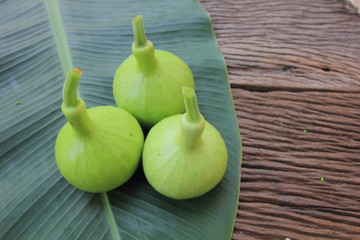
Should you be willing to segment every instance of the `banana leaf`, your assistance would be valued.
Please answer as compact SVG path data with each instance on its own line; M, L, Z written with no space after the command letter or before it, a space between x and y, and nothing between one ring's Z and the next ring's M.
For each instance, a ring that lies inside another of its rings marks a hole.
M236 216L240 181L241 151L240 138L224 60L217 44L208 14L197 0L172 1L168 0L108 1L86 0L75 1L65 0L58 1L48 0L12 0L0 2L0 239L97 239L171 239L222 240L231 238ZM66 120L61 112L62 90L65 74L72 66L83 69L83 76L79 87L81 95L89 107L104 105L115 105L112 93L112 82L115 71L119 65L131 52L132 37L131 18L138 14L143 14L147 36L157 48L173 52L184 60L193 71L200 110L206 119L217 128L225 140L229 155L228 167L225 176L218 186L203 196L188 200L173 200L159 194L147 183L141 168L126 184L104 195L87 193L76 189L66 182L57 170L54 155L54 144L58 132Z

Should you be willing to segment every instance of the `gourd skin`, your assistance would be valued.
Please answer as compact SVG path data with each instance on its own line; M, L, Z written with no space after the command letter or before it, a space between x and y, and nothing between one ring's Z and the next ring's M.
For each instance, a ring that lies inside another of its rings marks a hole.
M139 69L138 64L134 55L129 56L120 66L115 73L113 88L114 97L117 105L131 113L140 123L143 127L150 127L166 117L185 112L185 107L183 101L181 89L182 86L194 87L193 75L188 66L178 57L172 53L160 50L155 50L154 53L156 58L156 62L153 68L142 71Z
M74 131L70 123L68 121L60 131L58 135L55 147L56 162L61 173L68 182L80 189L89 192L105 192L114 189L127 181L133 174L138 166L142 150L144 137L141 129L135 118L125 111L115 107L105 106L87 109L89 116L93 123L94 128L92 132L84 135Z
M197 197L206 193L212 189L218 184L225 174L228 156L225 144L220 134L212 125L205 121L205 125L203 133L195 144L189 142L181 131L180 125L183 119L183 115L179 114L167 118L161 121L151 129L145 141L143 153L143 166L146 178L155 190L168 197L176 199L185 199Z

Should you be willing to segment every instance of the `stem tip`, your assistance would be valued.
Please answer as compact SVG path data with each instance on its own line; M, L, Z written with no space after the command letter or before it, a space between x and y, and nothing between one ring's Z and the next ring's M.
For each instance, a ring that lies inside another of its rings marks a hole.
M75 68L73 69L75 73L76 72L78 74L82 74L82 70L79 68Z
M186 110L186 117L188 120L189 121L193 123L197 123L201 121L202 117L199 111L198 105L195 92L193 88L191 87L182 87L182 92Z
M64 86L63 93L63 100L65 105L74 107L78 105L79 104L79 100L77 92L79 82L82 74L82 70L79 68L73 68L75 69L70 69L67 75Z
M132 19L132 24L134 36L134 42L136 47L143 47L146 45L147 41L145 34L143 20L142 15L138 15Z

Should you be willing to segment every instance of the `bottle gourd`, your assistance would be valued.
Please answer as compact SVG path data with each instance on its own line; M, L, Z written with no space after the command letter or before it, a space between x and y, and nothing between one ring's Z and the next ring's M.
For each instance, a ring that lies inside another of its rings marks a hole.
M191 71L184 61L172 53L161 50L155 50L152 42L146 39L143 23L142 16L139 15L132 19L132 23L134 34L134 42L132 45L132 54L120 65L115 74L113 84L113 94L117 105L135 116L142 126L147 128L151 127L164 118L170 116L185 112L185 107L182 98L182 86L194 87L194 79Z
M62 111L68 121L62 128L57 137L55 147L55 152L56 162L60 172L69 183L78 188L84 191L91 192L105 192L114 189L127 181L134 173L138 166L140 160L144 138L141 127L135 118L130 114L124 110L113 106L102 106L86 109L86 104L77 94L77 90L81 74L81 70L77 68L70 70L68 74L64 85Z
M227 165L228 157L226 146L219 132L208 122L203 117L200 113L198 107L195 92L193 88L183 87L183 95L186 108L186 113L182 114L178 114L164 119L154 126L150 131L144 143L143 158L143 167L145 175L149 183L160 193L168 197L176 199L184 199L193 198L205 194L217 185L223 177L225 173Z

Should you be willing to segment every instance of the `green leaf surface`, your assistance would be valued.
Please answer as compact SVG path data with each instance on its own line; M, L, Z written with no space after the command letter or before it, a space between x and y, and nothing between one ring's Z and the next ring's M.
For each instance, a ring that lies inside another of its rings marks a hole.
M12 0L0 1L0 239L116 239L116 229L122 239L167 239L222 240L231 238L236 214L239 190L241 151L239 133L224 60L216 42L208 14L197 0L173 1L169 0L107 1L72 1ZM131 18L138 14L143 15L147 36L154 44L156 48L173 52L184 60L193 71L200 110L205 118L219 130L226 143L229 154L229 162L225 177L215 189L200 197L188 200L173 200L160 195L152 189L145 179L141 167L129 182L104 196L82 192L69 185L58 172L54 157L54 145L57 133L66 121L60 110L64 74L70 67L80 67L84 72L79 91L89 107L104 105L115 105L112 93L112 82L115 71L120 64L130 53L133 40Z

